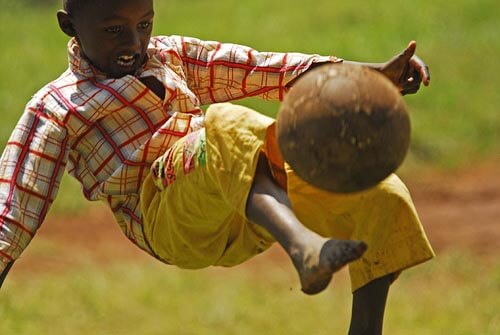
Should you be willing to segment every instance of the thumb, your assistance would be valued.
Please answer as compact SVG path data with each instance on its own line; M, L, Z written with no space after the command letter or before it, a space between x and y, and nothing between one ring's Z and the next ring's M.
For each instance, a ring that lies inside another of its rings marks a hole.
M402 57L404 61L409 61L411 57L415 54L417 43L416 45L416 41L410 41L407 47L401 54Z

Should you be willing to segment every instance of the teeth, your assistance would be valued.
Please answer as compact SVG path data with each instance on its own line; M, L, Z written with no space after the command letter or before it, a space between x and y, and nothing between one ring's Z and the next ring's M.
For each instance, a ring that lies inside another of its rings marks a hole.
M119 56L117 59L117 63L122 66L129 66L133 64L135 60L135 58L134 56L122 55L124 56Z
M120 56L119 59L125 61L129 61L135 58L132 56Z

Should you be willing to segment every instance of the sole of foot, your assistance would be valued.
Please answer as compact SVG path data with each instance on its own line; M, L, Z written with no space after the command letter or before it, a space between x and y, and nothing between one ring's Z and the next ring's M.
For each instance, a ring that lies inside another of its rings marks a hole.
M304 261L301 266L296 266L298 270L302 288L301 290L306 294L311 295L317 294L324 290L329 284L332 279L333 274L349 263L358 259L363 255L367 248L367 246L363 241L340 240L327 240L321 248L316 264L312 265L306 265Z

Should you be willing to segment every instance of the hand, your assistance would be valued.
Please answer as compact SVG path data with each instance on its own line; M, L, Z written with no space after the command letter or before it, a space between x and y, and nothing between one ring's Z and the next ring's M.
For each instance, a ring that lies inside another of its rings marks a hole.
M416 41L411 41L408 45L406 49L399 54L395 56L387 62L380 65L377 69L389 78L399 89L402 94L411 94L416 93L419 89L422 82L425 86L429 86L430 78L429 69L421 59L415 55L416 45Z

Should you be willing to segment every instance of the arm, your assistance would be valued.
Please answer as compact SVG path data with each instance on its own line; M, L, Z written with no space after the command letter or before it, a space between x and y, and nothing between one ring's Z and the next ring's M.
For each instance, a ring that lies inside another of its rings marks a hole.
M389 61L382 63L369 63L344 60L342 63L347 64L355 64L369 67L382 73L395 84L403 95L416 93L419 89L422 83L427 87L430 83L430 74L428 66L417 56L415 55L416 45L416 41L411 41L405 50L391 58ZM314 63L308 70L320 66L325 63ZM291 86L293 81L287 85Z
M315 64L329 62L341 62L341 60L333 57L295 53L261 52L245 46L234 44L209 41L203 41L193 38L172 36L169 39L176 49L182 60L189 86L199 97L203 104L233 100L246 97L255 96L270 100L281 100L289 85L292 81Z
M13 263L27 246L44 219L55 197L66 162L67 135L63 127L47 113L42 102L32 102L27 107L11 136L0 159L0 269L1 277L3 281Z

